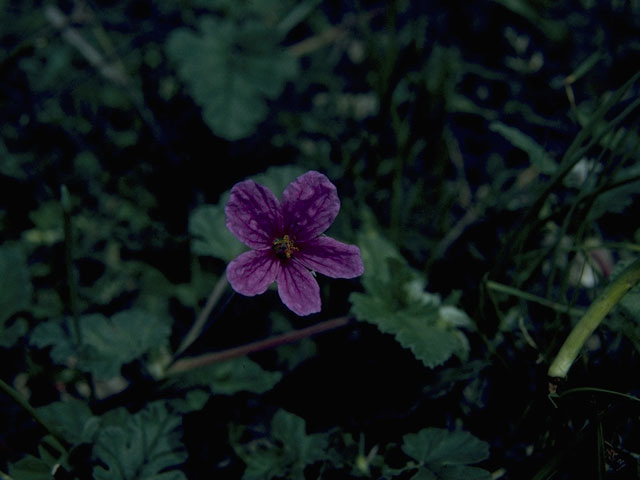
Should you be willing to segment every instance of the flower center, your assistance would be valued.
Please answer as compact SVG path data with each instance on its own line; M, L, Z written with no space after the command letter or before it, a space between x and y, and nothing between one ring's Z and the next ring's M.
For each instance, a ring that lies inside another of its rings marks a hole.
M293 252L298 250L298 248L294 246L294 242L292 241L288 235L284 235L284 236L273 241L273 248L276 254L280 259L289 259L293 254Z

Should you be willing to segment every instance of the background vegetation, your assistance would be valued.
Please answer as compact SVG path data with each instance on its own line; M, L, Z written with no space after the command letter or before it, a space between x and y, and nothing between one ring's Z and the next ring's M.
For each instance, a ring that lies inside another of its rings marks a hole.
M568 333L596 297L640 252L640 139L640 5L639 1L503 0L472 2L268 0L96 1L53 2L0 0L0 363L0 477L18 479L344 478L485 479L639 478L640 290L631 289L587 342L568 377L550 398L547 369ZM224 266L244 248L224 227L223 207L233 183L253 177L279 194L292 179L310 169L324 172L337 187L343 206L330 235L361 247L366 270L362 278L348 281L320 278L324 310L315 316L295 317L272 292L252 299L233 294L225 282Z

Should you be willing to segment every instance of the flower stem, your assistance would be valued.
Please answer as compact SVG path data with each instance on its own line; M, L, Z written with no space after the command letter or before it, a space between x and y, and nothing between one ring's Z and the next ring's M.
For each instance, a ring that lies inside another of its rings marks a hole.
M63 445L67 445L66 440L45 420L38 413L21 394L12 387L0 379L0 389L10 397L38 423Z
M178 356L188 348L198 337L202 331L207 320L213 309L221 297L228 284L226 277L226 275L222 275L216 283L205 304L205 305L199 314L195 322L182 341L175 353L174 357Z
M348 317L340 317L333 319L318 323L309 327L297 330L229 349L218 352L215 352L176 361L166 372L167 376L178 374L195 368L202 367L230 359L239 357L280 346L286 344L295 342L308 337L347 325L352 320Z
M78 299L73 261L73 237L71 217L71 202L68 189L65 185L61 185L61 204L63 211L64 234L65 248L65 259L67 279L69 294L70 307L73 323L73 334L75 343L78 344L81 342L81 335L78 311Z
M640 281L640 257L622 271L620 275L610 283L592 304L572 330L549 367L548 374L550 378L565 378L583 345L609 312L631 288Z
M488 289L518 297L528 301L534 302L560 312L564 313L568 313L572 315L581 315L585 311L562 304L561 304L533 294L491 280L487 280L486 285Z

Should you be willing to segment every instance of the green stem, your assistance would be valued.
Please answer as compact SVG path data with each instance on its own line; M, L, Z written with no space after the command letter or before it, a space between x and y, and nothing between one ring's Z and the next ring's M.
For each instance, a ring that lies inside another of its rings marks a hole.
M45 420L38 413L21 394L9 385L0 379L0 389L16 402L24 410L39 424L53 436L57 440L63 445L67 445L66 440Z
M575 315L582 315L584 311L540 297L504 284L490 280L485 283L488 289L515 296L525 300L534 302L560 312Z
M565 378L570 368L584 344L609 312L632 287L640 281L640 257L627 267L616 279L611 282L591 305L579 322L574 327L557 354L548 371L549 378Z
M205 304L205 305L199 314L195 322L182 341L174 355L176 357L183 353L198 337L202 331L206 322L215 306L220 299L228 284L228 282L225 275L223 274L216 283Z
M81 343L81 335L78 311L78 296L76 286L76 281L74 273L73 258L73 240L71 216L71 202L69 193L66 185L61 185L61 203L63 212L65 251L65 259L67 279L69 294L70 307L73 323L73 334L76 345Z

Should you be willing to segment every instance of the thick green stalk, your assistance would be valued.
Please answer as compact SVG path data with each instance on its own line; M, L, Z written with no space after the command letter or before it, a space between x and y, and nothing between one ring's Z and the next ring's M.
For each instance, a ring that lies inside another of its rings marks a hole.
M640 257L627 267L615 280L611 282L591 305L587 311L568 336L552 363L548 371L549 378L565 378L569 370L586 341L609 312L631 288L640 281Z

